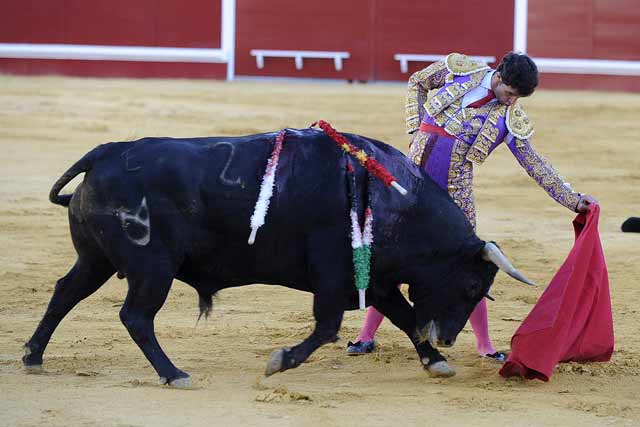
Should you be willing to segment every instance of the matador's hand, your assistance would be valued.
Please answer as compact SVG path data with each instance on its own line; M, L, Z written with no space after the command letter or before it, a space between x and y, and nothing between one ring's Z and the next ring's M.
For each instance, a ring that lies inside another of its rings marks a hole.
M598 204L598 202L594 197L585 194L581 196L581 197L576 208L576 212L580 213L584 213L588 212L590 204Z

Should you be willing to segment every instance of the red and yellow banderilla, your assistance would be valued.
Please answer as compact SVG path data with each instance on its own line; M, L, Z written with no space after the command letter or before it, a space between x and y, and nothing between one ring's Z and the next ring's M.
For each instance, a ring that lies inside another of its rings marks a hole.
M365 151L356 147L347 140L343 135L338 132L327 122L323 120L319 120L318 122L311 125L312 127L317 124L341 149L354 158L369 172L383 181L386 186L390 186L397 190L401 195L407 195L407 190L397 183L396 179L387 169L374 159L367 155Z

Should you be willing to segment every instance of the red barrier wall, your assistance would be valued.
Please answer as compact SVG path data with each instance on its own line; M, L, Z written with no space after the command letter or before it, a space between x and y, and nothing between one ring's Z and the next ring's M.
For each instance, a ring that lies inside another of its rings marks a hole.
M529 2L528 35L528 53L535 57L600 59L640 61L640 0L575 0L564 2L553 0L537 0ZM541 87L573 89L599 89L640 91L640 76L585 75L545 73L541 75Z
M376 0L375 5L375 36L374 79L379 80L407 80L411 73L425 67L429 63L410 62L408 73L401 73L399 62L393 59L396 53L435 54L447 54L453 52L461 52L469 55L494 56L499 60L507 52L513 49L513 27L514 5L513 0L493 0L489 8L486 1L467 0L452 8L452 2L445 0L437 0L417 2L402 2L395 0Z
M425 2L399 2L395 0L326 0L322 2L293 2L289 0L239 0L238 5L236 71L238 75L343 78L357 80L406 80L412 72L424 67L429 63L410 63L409 73L401 73L399 62L393 59L395 53L446 54L455 51L476 55L500 57L513 47L513 0L495 0L488 9L485 1L467 0L461 8L453 8L448 0L436 0ZM336 71L331 59L304 59L303 70L296 70L293 58L265 58L264 69L257 69L255 57L250 56L250 49L348 51L351 56L345 61L343 71ZM505 22L504 26L486 26L487 20Z
M428 64L410 61L408 73L401 73L400 63L392 58L396 53L441 54L457 51L473 55L499 57L513 47L514 0L493 0L489 6L485 0L469 0L453 5L447 0L404 2L393 0L326 0L319 2L288 0L237 0L235 75L330 78L367 81L378 80L406 81L411 73ZM0 43L38 43L219 48L221 43L221 0L104 0L1 0L0 5ZM528 2L528 53L535 57L611 59L640 61L640 0L536 0ZM179 77L225 78L227 64L162 63L111 61L0 59L0 71L24 74L62 74L84 76ZM540 86L550 88L627 90L640 91L640 76L597 76L542 73ZM264 69L257 69L256 59L248 54L252 49L347 51L352 57L343 61L343 69L337 72L332 59L303 59L303 70L296 70L293 58L265 58Z
M33 43L180 47L220 48L221 2L208 0L189 0L187 8L182 0L59 0L53 1L31 0L1 0L0 5L0 43ZM20 74L58 74L84 76L162 77L193 77L224 78L226 74L226 64L161 63L147 62L111 61L4 59L0 59L0 70Z
M370 0L325 0L321 2L293 1L289 0L238 0L237 6L236 51L236 75L263 76L316 77L367 80L371 79L370 62L371 39L370 12ZM303 70L296 70L293 58L265 58L264 69L257 69L256 58L250 55L250 49L348 51L352 57L343 61L343 70L336 71L332 59L303 59Z
M165 62L104 61L86 60L53 60L31 59L12 59L0 58L0 72L23 75L61 75L83 77L100 77L155 78L193 78L226 79L226 64Z
M220 47L221 5L220 1L202 0L189 0L187 8L181 0L57 0L53 1L31 0L1 0L0 5L0 43L52 43L143 46L188 47L201 47L216 48Z
M569 2L559 2L555 0L538 0L529 2L528 37L528 53L533 56L567 58L613 59L620 60L640 60L640 3L636 0L573 0Z

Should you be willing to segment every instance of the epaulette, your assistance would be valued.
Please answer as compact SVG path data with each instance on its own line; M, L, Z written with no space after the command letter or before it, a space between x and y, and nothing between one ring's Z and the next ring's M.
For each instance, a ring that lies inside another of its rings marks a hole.
M534 127L532 122L528 117L522 107L519 103L514 103L508 107L506 114L505 122L508 130L512 134L517 138L523 140L529 139L534 133Z
M451 53L446 57L445 62L447 68L449 72L455 75L462 76L472 74L484 70L490 70L489 66L481 61L475 60L465 55L457 53Z

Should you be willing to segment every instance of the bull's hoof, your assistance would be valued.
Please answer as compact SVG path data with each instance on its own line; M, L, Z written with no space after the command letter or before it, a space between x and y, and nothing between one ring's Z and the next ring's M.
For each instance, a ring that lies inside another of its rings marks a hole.
M270 361L268 363L265 372L265 376L269 376L275 373L284 371L298 366L289 347L285 347L281 349L274 351L271 355Z
M182 377L184 378L179 378L169 382L169 386L180 389L189 389L193 386L192 385L191 377Z
M31 374L39 374L44 372L43 365L41 364L34 365L30 365L24 364L24 369L26 373Z
M168 381L166 377L160 377L158 382L162 385L168 385L175 388L182 389L186 389L191 388L192 384L191 378L187 375L188 376L178 378Z
M432 377L439 377L443 378L450 377L454 376L456 374L455 370L450 367L446 361L439 361L425 367Z
M273 352L265 370L265 376L270 376L282 370L285 352L285 349L280 349Z
M37 357L33 353L31 349L28 344L25 344L24 348L24 354L22 360L24 368L27 373L43 373L42 361L42 357L41 355Z

